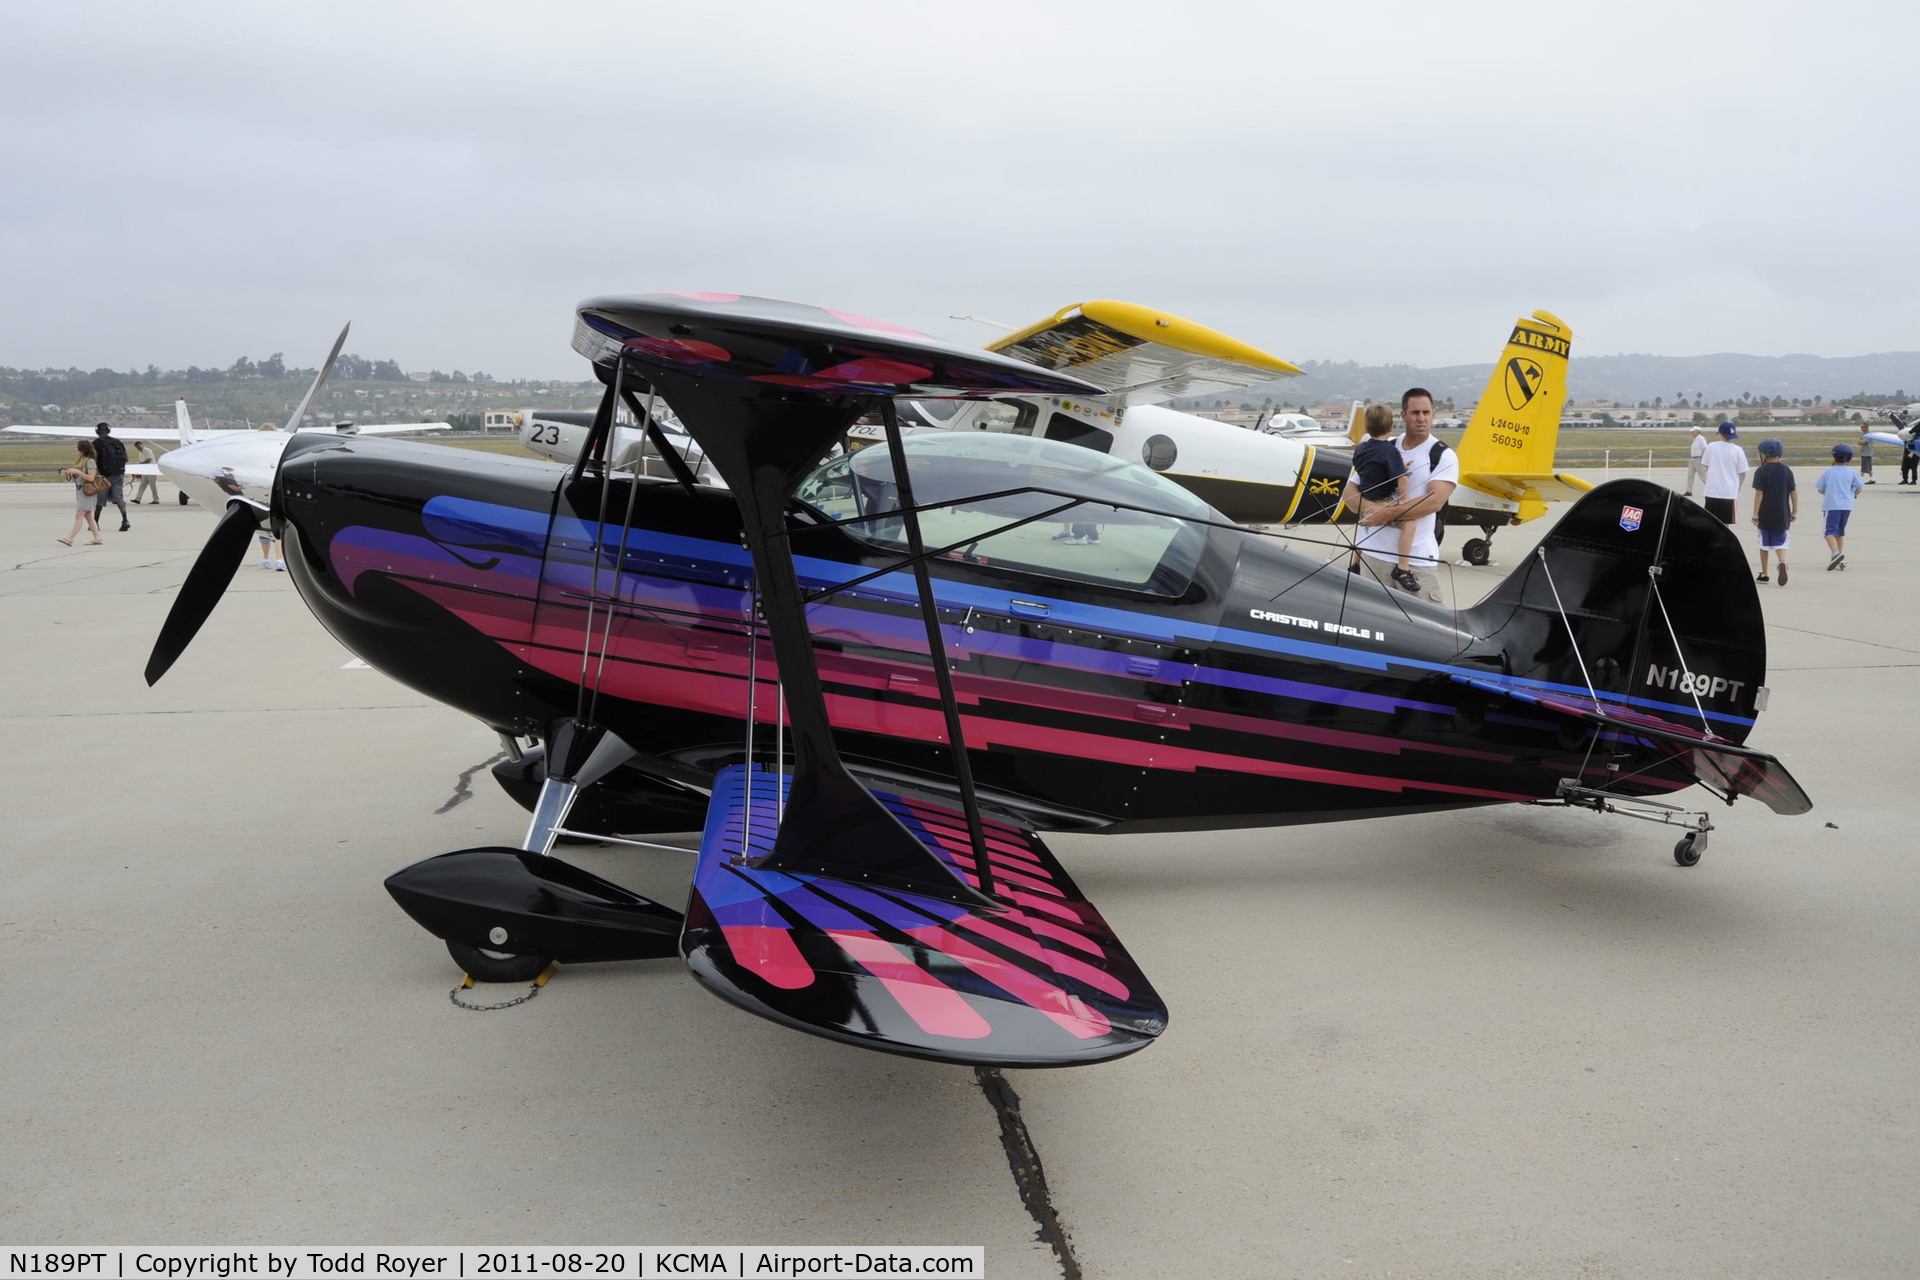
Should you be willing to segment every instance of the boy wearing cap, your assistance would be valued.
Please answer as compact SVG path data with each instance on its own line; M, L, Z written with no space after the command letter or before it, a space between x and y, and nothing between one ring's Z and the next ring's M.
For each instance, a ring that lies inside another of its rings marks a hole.
M1737 430L1731 421L1719 424L1719 438L1706 446L1701 455L1707 475L1703 486L1704 504L1707 511L1726 524L1732 525L1737 517L1736 505L1742 478L1749 469L1744 451L1737 443Z
M1793 473L1782 460L1783 446L1778 439L1768 438L1760 442L1761 465L1752 473L1751 484L1754 495L1753 523L1759 528L1760 566L1757 582L1769 582L1768 559L1771 551L1778 560L1778 582L1783 586L1788 582L1788 566L1784 556L1789 544L1790 523L1797 518L1797 493Z
M1844 538L1850 516L1863 483L1847 464L1852 459L1852 448L1842 442L1832 447L1833 465L1824 471L1816 482L1816 488L1822 495L1822 509L1825 521L1825 540L1830 549L1829 571L1845 569Z

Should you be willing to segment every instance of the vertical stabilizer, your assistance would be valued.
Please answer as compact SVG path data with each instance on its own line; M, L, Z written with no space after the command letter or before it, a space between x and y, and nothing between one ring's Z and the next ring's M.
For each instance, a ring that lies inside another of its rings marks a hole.
M1488 385L1457 448L1463 476L1552 476L1560 416L1565 401L1571 330L1564 322L1546 311L1535 311L1530 318L1517 319Z
M176 402L176 420L179 443L184 446L195 443L196 439L185 399L181 397Z

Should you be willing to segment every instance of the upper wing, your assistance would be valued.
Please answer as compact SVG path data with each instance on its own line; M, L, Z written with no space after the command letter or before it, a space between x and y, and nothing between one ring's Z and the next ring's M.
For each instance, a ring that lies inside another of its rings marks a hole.
M92 439L96 436L94 427L17 424L0 429L21 434L74 439ZM179 437L176 428L143 428L135 435L129 434L125 439L177 441Z
M1194 322L1136 304L1099 299L1069 307L1036 324L988 344L988 350L1043 367L1070 372L1101 386L1126 404L1157 403L1183 396L1232 390L1278 377L1298 376L1302 371L1292 364Z
M995 892L1007 909L992 914L949 901L818 875L776 872L758 867L780 823L777 775L734 765L717 774L680 949L697 980L731 1003L788 1026L874 1049L957 1063L1030 1067L1074 1065L1111 1059L1147 1046L1167 1025L1165 1006L1103 920L1036 836L1000 822L984 821ZM929 850L978 888L965 815L951 804L876 790L875 797Z

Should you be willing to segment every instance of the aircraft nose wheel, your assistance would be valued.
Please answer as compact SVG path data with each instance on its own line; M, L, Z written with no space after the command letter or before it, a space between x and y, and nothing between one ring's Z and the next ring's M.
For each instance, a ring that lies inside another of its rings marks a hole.
M1486 566L1490 559L1490 541L1483 538L1475 538L1467 541L1462 548L1463 556L1468 563L1475 566Z
M1698 864L1706 847L1706 837L1704 833L1690 833L1679 840L1674 847L1673 855L1678 866L1691 867Z
M468 974L478 981L497 983L529 982L538 977L552 962L550 957L529 954L523 955L467 946L449 939L446 944L450 956Z

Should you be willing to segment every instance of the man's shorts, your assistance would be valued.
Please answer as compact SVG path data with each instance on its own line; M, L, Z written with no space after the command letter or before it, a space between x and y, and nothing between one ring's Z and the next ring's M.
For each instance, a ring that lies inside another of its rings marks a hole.
M1703 500L1706 511L1729 526L1736 522L1735 498L1725 498L1705 497Z
M95 495L97 508L105 505L125 502L124 474L109 476L110 488L102 494Z
M1825 535L1833 537L1844 537L1852 509L1838 509L1825 512Z
M1789 548L1789 529L1783 529L1774 530L1762 527L1759 531L1759 547L1764 550L1778 550L1783 551Z

